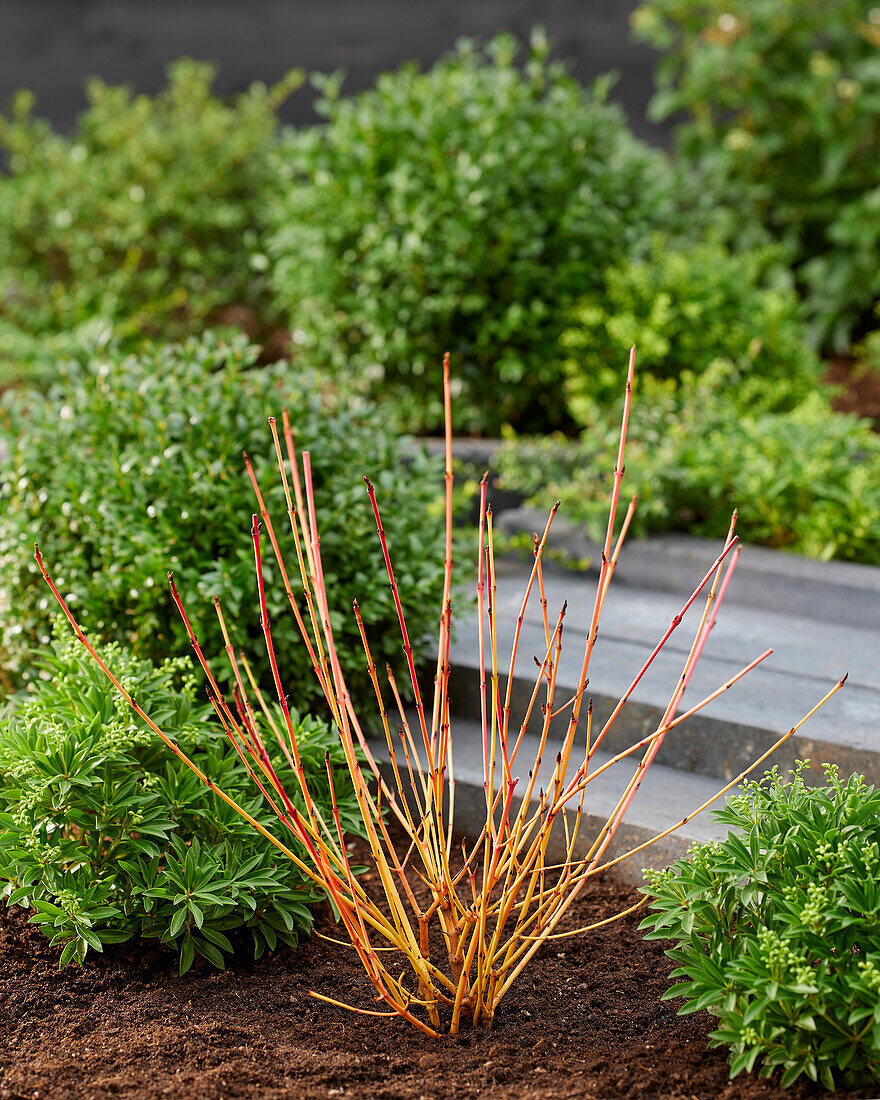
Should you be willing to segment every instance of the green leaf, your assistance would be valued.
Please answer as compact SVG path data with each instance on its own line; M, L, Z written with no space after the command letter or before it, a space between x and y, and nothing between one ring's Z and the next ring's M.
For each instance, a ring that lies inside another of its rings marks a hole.
M75 939L71 939L65 946L61 954L59 965L59 969L64 967L74 961L81 962L83 953L80 949L80 945Z
M88 910L88 916L91 921L97 921L121 915L121 910L116 906L109 905L107 906L99 906Z
M61 908L54 904L42 899L33 898L32 905L38 912L48 916L63 916L64 912Z
M86 942L90 947L99 952L103 952L103 945L100 936L92 930L79 925L78 930L80 938Z
M661 997L661 1000L668 1000L674 998L690 995L694 988L694 983L690 981L676 984L665 990Z
M202 939L195 939L194 942L196 951L208 960L213 965L218 969L225 969L225 961L222 954L215 945Z
M221 932L208 926L204 926L201 930L201 935L220 948L228 953L232 954L234 950L232 945L228 938Z
M790 1086L804 1070L805 1067L803 1061L800 1060L789 1065L783 1074L780 1083L782 1088L786 1088Z
M126 942L131 939L134 933L132 931L128 931L121 929L101 929L98 934L103 944Z
M188 908L183 907L176 909L170 922L168 930L171 938L176 937L183 928L187 921L189 916Z
M179 972L182 976L191 968L194 958L194 945L191 935L187 934L183 939L180 946L179 965Z

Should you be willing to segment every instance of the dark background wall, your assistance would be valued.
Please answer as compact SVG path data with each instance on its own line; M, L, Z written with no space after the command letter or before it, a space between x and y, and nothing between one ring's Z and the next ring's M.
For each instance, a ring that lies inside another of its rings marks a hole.
M270 84L293 66L325 72L341 68L347 72L346 90L352 92L368 87L377 73L413 58L427 66L463 36L487 37L504 28L525 39L534 23L542 24L556 45L556 56L569 61L583 83L614 68L621 76L613 95L624 105L634 130L650 140L665 144L668 132L645 121L645 109L651 90L652 51L632 42L627 22L635 0L0 0L0 102L4 107L17 87L29 87L38 94L38 112L66 131L84 105L83 79L91 74L150 93L162 86L164 65L183 54L213 60L221 65L217 88L222 92L236 92L257 78ZM298 124L314 120L308 88L294 96L283 112L284 120Z

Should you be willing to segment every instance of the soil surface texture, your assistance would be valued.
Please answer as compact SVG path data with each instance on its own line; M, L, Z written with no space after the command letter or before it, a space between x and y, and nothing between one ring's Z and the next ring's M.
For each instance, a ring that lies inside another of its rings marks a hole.
M0 910L0 1100L108 1100L112 1098L311 1100L342 1098L433 1100L486 1096L498 1100L581 1098L585 1100L687 1100L828 1097L826 1092L804 1083L783 1092L776 1083L742 1075L730 1083L725 1053L705 1046L713 1021L705 1012L678 1018L675 1002L660 1002L672 965L658 944L645 942L637 930L640 912L588 934L547 944L500 1005L492 1031L472 1030L434 1040L399 1020L356 1015L308 997L310 989L366 1009L380 1008L352 950L315 937L295 950L284 947L255 964L245 945L223 973L201 961L183 978L176 973L176 956L149 940L109 947L103 957L90 954L84 967L57 970L58 953L18 908ZM611 915L639 900L633 888L610 879L592 882L566 917L572 929ZM328 912L319 913L318 931L339 936Z
M832 402L833 407L840 412L852 413L873 420L875 428L880 424L880 373L869 369L861 368L851 359L839 358L829 364L823 380L827 383L841 388Z

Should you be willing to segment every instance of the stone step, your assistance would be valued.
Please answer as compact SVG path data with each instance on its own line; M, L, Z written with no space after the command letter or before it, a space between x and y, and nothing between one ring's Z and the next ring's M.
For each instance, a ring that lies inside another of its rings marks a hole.
M750 544L746 542L728 598L733 603L790 616L852 626L874 631L880 630L880 567L839 561L825 562ZM719 542L680 535L667 535L628 542L619 562L616 583L659 592L673 592L686 596L720 550ZM601 559L601 548L587 537L581 526L568 520L561 511L554 521L551 546L576 561ZM527 534L543 530L548 516L545 511L526 508L508 508L497 517L496 528L508 534ZM748 540L748 530L740 532L743 539Z
M811 562L781 553L746 547L680 712L714 691L770 646L775 652L741 681L667 736L603 859L614 859L678 823L746 769L848 673L847 684L797 733L754 771L756 777L775 763L784 772L799 759L836 763L845 776L856 770L880 784L880 570L844 564ZM594 701L596 733L721 549L715 542L673 538L629 544L623 555L602 616L588 692ZM450 652L457 827L478 834L485 818L476 612L472 593L459 592L455 602L457 628ZM703 600L699 597L643 678L593 759L594 766L654 731L676 685L702 613ZM566 702L577 686L595 593L596 571L574 572L546 564L545 587L551 624L566 599L565 641L559 667L556 706ZM664 866L683 855L692 842L722 837L727 831L705 810L658 843L617 865L614 872L638 884L645 866ZM534 660L546 652L542 614L536 590L524 617L511 695L511 727L517 732L534 686ZM502 558L497 565L498 668L506 670L530 562ZM585 851L606 820L641 756L640 752L596 779L588 789L581 834ZM540 712L534 715L512 771L526 773L535 755ZM545 781L565 732L566 714L554 720L542 770ZM565 831L561 831L550 858L561 858ZM806 776L821 783L818 767ZM578 731L582 760L584 728Z
M602 857L602 862L615 859L679 823L686 814L713 798L724 784L703 775L691 774L655 763L647 772L622 823ZM453 720L453 761L455 773L455 827L468 835L478 836L485 821L485 801L480 724L457 716ZM684 855L693 842L723 838L728 829L714 821L709 808L687 821L684 826L614 867L614 873L637 885L643 882L643 867L663 867ZM583 856L604 825L633 774L637 761L635 757L619 762L589 784L580 828L577 852ZM519 789L526 789L528 769L537 757L538 739L526 735L511 769L514 777L521 775ZM552 836L547 858L550 862L564 858L565 832L561 820ZM537 787L551 774L556 750L546 749ZM590 765L597 769L611 757L598 749ZM571 776L584 756L581 746L581 759L574 759L567 773ZM381 761L389 760L386 746L375 754ZM539 807L537 794L530 800L533 808Z
M725 602L685 698L684 710L712 692L768 647L776 652L743 680L666 737L657 760L668 767L726 780L738 774L809 710L848 671L848 684L767 762L788 770L797 758L837 763L844 774L860 771L875 783L880 777L880 631L841 626ZM684 602L678 595L613 584L606 605L592 664L589 692L594 699L598 729ZM644 677L602 745L615 753L654 729L677 682L703 607L699 599ZM556 702L563 703L576 688L595 588L592 576L547 569L545 588L553 622L564 597L569 603ZM475 613L472 602L459 601L457 633L451 651L453 708L461 717L479 716L479 677ZM544 632L536 593L524 621L512 693L513 722L525 707L535 682L532 656L545 654ZM506 669L528 565L504 560L498 568L498 636L500 668ZM693 575L698 581L718 551L714 548Z

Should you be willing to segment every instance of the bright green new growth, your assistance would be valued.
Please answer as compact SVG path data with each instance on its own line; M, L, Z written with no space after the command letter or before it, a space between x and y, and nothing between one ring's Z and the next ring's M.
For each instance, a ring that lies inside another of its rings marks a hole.
M258 83L228 104L212 94L213 66L183 58L168 68L168 87L153 98L93 80L87 84L88 107L70 138L55 133L47 122L32 118L33 95L19 91L9 118L0 118L0 148L9 153L9 175L0 177L0 359L28 352L27 337L73 330L99 316L115 324L121 335L156 334L174 338L198 330L223 307L256 307L266 314L265 266L256 231L272 177L268 157L277 130L276 108L303 81L302 73L292 72L271 90ZM41 363L39 347L29 351Z
M880 296L880 266L876 263L880 235L880 110L880 8L863 0L644 0L631 16L635 34L664 52L657 70L658 91L650 107L655 118L666 118L683 110L690 119L678 132L680 150L704 169L735 212L734 232L740 239L752 237L755 214L772 236L788 246L807 297L817 336L844 351L850 335Z
M735 399L738 386L747 383L744 404L752 408L756 383L775 383L774 404L791 406L814 387L820 374L816 355L807 342L798 299L791 290L769 286L768 268L779 258L779 248L766 248L736 255L714 242L682 247L657 235L646 259L618 261L605 269L603 293L582 299L570 315L570 327L562 334L561 344L568 357L565 362L567 402L575 422L588 426L594 419L596 405L608 407L618 398L617 364L631 345L637 341L645 364L643 372L659 378L677 378L686 370L699 374L718 363L727 370L726 387Z
M712 1037L713 1045L730 1046L731 1076L759 1065L762 1077L781 1069L784 1088L803 1074L830 1089L880 1081L880 794L858 774L842 782L835 766L825 765L826 787L807 787L802 780L803 763L784 781L774 769L759 782L745 784L745 795L733 798L714 816L734 829L723 842L695 846L688 857L662 872L647 872L652 913L640 926L651 930L647 938L677 941L667 953L680 965L672 976L686 979L668 989L665 997L686 997L683 1013L707 1009L721 1020Z
M440 491L439 469L415 452L405 468L400 444L374 414L329 407L317 383L283 365L250 370L258 352L241 340L225 344L210 335L178 345L150 347L127 357L111 345L64 367L49 394L7 394L3 399L10 458L0 466L5 498L0 513L0 645L8 681L29 676L29 647L46 643L46 591L29 551L36 538L62 567L62 592L72 594L78 615L96 637L119 641L154 661L189 650L185 630L161 580L172 569L183 589L202 597L193 601L193 626L208 651L219 652L223 644L211 600L218 595L231 621L258 598L247 537L254 496L241 453L250 451L258 477L270 464L265 455L265 418L287 404L297 445L311 451L316 466L316 500L328 522L321 552L343 607L367 591L373 593L365 613L378 661L403 668L393 598L373 553L375 526L360 477L368 469L396 505L386 524L398 550L401 588L414 603L432 607L442 593L442 519L431 510ZM320 693L281 583L271 585L268 599L276 646L282 656L292 703L304 711ZM357 626L342 611L333 619L341 662L353 692L370 691ZM285 515L283 488L266 476L268 508ZM255 657L255 670L263 676L269 666L265 655Z
M735 255L717 242L674 247L668 239L654 237L648 259L618 262L605 269L603 292L581 300L570 315L570 326L562 335L569 411L584 431L579 445L556 439L511 443L500 461L504 486L521 491L541 509L560 498L570 519L583 523L595 540L604 530L603 486L596 476L612 459L616 439L613 365L637 335L644 352L641 399L634 404L626 472L640 501L633 529L642 534L673 530L713 538L725 535L731 511L737 508L752 541L820 557L880 562L880 445L868 425L833 412L818 383L819 365L807 342L795 294L772 286L770 266L778 250L767 248Z
M0 726L0 878L8 883L0 897L33 910L32 920L62 950L60 965L82 961L88 951L137 936L157 939L179 953L181 973L191 966L195 952L222 969L231 931L248 930L256 958L280 941L292 945L311 929L312 917L307 905L324 897L287 858L214 794L139 720L79 644L63 627L43 662L52 679L38 681L34 691ZM157 667L112 644L102 650L130 692L171 731L192 760L269 829L274 819L208 705L196 702L196 680L189 659L169 660ZM295 715L298 744L310 787L322 812L331 811L324 752L337 767L336 800L346 830L361 828L337 739L325 724ZM269 752L297 802L293 776L276 746Z
M526 431L564 423L565 409L556 392L562 374L557 340L572 301L600 286L601 271L611 256L640 254L651 231L694 226L695 216L682 214L689 183L676 177L665 156L632 136L618 107L604 102L611 83L605 77L588 93L550 56L547 40L535 31L522 67L514 38L501 34L483 49L466 40L425 74L412 65L379 77L375 88L352 98L340 98L338 81L326 78L321 86L326 124L290 134L280 145L277 170L286 180L272 218L276 232L268 240L275 294L297 341L297 353L371 393L396 398L410 427L440 429L444 415L432 372L438 348L451 351L462 390L455 403L456 428L494 434L507 421Z
M637 535L677 530L709 538L724 537L731 511L736 507L751 542L794 551L821 559L840 559L880 564L880 441L867 422L831 410L824 395L815 392L791 408L792 385L783 379L766 383L754 376L741 381L730 368L718 362L698 377L684 371L679 382L644 379L644 388L633 411L627 460L627 478L640 503L632 524ZM602 526L602 488L595 475L605 468L613 450L615 412L597 409L579 444L552 437L534 442L513 441L503 449L498 461L503 487L521 490L535 508L561 498L566 515L584 525L593 539L599 538Z

